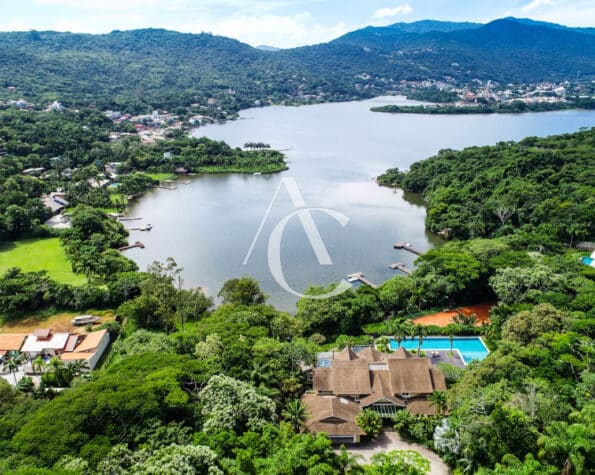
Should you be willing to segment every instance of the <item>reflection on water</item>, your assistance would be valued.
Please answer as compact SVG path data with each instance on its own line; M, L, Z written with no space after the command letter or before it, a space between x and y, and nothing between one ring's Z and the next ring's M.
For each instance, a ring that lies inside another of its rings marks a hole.
M376 185L374 178L391 166L406 169L414 162L434 154L440 149L489 144L531 135L544 135L569 131L595 124L594 113L586 111L564 111L539 114L472 116L389 115L369 112L370 106L403 101L395 98L377 98L370 101L295 107L269 107L244 111L240 117L251 119L200 128L194 133L240 146L249 141L263 141L285 151L291 169L276 175L225 175L195 176L188 185L179 184L176 190L153 190L128 208L127 213L153 225L152 232L131 232L131 239L141 239L147 248L127 251L143 270L154 260L163 260L171 255L184 269L185 285L205 287L211 295L216 295L224 281L234 276L251 275L257 278L275 305L290 311L295 308L295 297L287 293L272 279L267 262L268 239L275 225L295 208L286 190L280 190L248 263L243 265L248 249L283 176L295 178L306 207L330 208L350 217L345 228L323 212L312 212L312 218L328 251L333 265L319 265L303 227L297 217L290 220L283 234L281 256L285 277L292 288L302 292L311 283L322 285L345 278L348 273L363 272L371 281L379 283L395 274L388 265L399 261L411 268L416 255L392 249L395 241L410 242L423 251L440 244L440 238L424 230L425 210L421 196Z

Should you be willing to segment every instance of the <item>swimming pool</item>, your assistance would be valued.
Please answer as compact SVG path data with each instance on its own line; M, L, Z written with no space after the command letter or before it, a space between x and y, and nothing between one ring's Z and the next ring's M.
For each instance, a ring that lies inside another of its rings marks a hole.
M454 337L453 342L453 349L460 352L466 364L468 364L473 360L483 360L489 353L489 351L483 342L480 337ZM451 348L450 338L446 337L424 337L422 344L421 349L425 351L432 350L445 350L449 351ZM407 340L401 342L401 346L408 350L418 349L418 342L417 338L412 339L408 338ZM397 342L391 338L390 341L390 346L392 350L396 350L398 346Z

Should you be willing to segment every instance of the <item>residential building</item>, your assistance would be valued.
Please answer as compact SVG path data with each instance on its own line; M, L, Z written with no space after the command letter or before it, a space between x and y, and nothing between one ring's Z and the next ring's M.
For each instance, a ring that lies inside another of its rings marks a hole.
M357 426L354 420L361 410L360 405L346 398L330 396L320 396L316 394L305 394L302 398L306 411L309 415L305 425L309 432L315 434L319 432L325 432L334 443L359 443L361 435L365 435L364 431Z
M50 329L38 329L28 336L27 337L21 349L28 359L33 359L38 356L47 357L51 357L59 355L64 352L70 335L69 333L59 332L54 332Z
M400 410L406 410L414 414L434 415L435 409L428 400L428 396L437 390L446 390L446 385L443 373L433 365L429 358L415 356L402 348L390 354L383 353L372 347L366 347L357 352L347 346L343 351L324 354L325 358L318 358L318 366L313 371L313 394L306 394L302 400L309 409L310 416L307 423L315 431L322 428L332 440L343 442L350 437L357 443L360 434L354 429L355 419L360 410L369 409L376 411L383 417L390 417ZM340 408L340 416L327 414L334 413L336 408Z
M95 368L109 345L110 339L109 334L106 329L82 335L82 339L74 348L71 352L66 352L61 354L60 357L63 361L86 361L91 370Z
M8 352L15 351L20 351L23 344L28 334L0 334L0 362L3 358Z
M52 192L48 195L43 195L41 198L43 204L47 207L51 209L54 214L60 211L64 208L70 204L65 198L65 193L61 192Z

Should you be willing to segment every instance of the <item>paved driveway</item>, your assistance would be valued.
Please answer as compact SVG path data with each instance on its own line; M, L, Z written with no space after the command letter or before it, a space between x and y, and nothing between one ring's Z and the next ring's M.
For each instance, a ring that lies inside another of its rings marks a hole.
M361 456L360 461L362 463L368 462L373 454L381 452L385 452L393 450L414 450L418 452L425 458L429 460L431 465L430 471L430 475L449 475L451 472L446 463L442 461L438 455L421 445L405 441L395 432L386 430L373 441L346 446L348 452L352 455L357 455Z

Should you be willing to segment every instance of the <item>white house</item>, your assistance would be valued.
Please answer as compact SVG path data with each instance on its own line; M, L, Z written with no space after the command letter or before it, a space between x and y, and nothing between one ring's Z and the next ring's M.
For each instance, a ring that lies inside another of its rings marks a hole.
M69 333L55 333L50 329L38 329L28 336L21 348L21 352L25 353L29 359L33 359L40 355L52 357L58 355L64 352L70 335Z
M106 329L83 335L84 339L74 348L74 351L62 353L60 357L63 361L86 361L91 370L95 368L108 347L110 340L109 334Z

